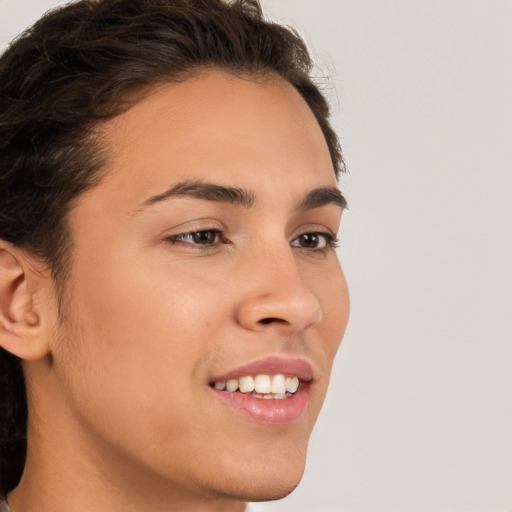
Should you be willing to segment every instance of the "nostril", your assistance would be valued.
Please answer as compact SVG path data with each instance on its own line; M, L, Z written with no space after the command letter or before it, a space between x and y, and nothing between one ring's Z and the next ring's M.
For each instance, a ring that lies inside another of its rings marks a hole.
M273 317L269 317L260 320L259 323L266 325L275 322L284 323L288 323L284 320L279 318Z

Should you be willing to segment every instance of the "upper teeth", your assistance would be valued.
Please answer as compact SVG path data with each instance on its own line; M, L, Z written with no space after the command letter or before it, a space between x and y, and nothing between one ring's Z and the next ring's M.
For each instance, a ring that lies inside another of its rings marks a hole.
M230 392L234 392L238 390L243 393L247 393L254 392L264 394L274 394L283 395L286 393L295 393L299 386L299 380L297 376L290 377L286 377L282 374L274 375L260 375L253 376L245 376L238 379L232 379L225 381L218 381L213 384L216 390L225 390Z

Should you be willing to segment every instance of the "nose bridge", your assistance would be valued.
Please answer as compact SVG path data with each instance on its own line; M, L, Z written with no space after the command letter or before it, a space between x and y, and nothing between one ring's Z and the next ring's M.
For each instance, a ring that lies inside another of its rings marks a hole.
M287 242L263 248L246 261L246 267L250 277L248 287L239 309L239 320L245 327L253 329L262 329L271 324L276 324L289 330L296 331L302 331L320 322L322 315L320 304L318 299L305 280L300 270L294 251Z

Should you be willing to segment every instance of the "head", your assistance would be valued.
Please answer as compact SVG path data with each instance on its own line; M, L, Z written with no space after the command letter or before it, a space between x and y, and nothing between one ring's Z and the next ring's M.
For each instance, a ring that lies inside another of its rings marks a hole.
M18 484L32 451L48 449L65 459L68 447L87 445L90 453L103 453L113 469L153 488L241 499L274 499L290 493L302 476L307 441L325 395L332 362L349 316L346 286L332 246L344 201L335 191L336 175L344 169L337 139L329 124L327 103L310 76L312 64L303 41L292 30L264 21L257 2L226 3L215 0L102 0L78 2L48 14L12 44L0 60L0 257L2 406L0 423L1 491L8 492ZM302 380L293 406L258 408L257 399L237 405L222 384L255 374L299 376ZM59 437L59 428L67 432L58 446L44 439ZM84 464L91 471L94 456Z

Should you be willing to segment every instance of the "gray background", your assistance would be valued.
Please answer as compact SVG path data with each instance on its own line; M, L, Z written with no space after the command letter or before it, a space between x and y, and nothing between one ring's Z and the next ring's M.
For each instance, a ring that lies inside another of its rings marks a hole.
M318 76L329 76L328 94L334 107L334 120L351 174L341 182L351 207L342 224L340 256L351 288L352 317L337 360L329 396L310 444L308 468L300 488L284 501L259 506L261 510L280 512L512 512L512 353L512 3L506 0L263 0L267 14L296 27L309 42L319 66ZM60 2L39 0L0 0L0 47L50 7Z

